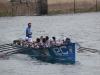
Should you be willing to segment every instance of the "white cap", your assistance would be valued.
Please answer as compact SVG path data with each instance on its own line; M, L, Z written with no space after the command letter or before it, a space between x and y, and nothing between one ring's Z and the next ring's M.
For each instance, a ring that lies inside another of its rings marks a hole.
M59 39L56 39L56 43L59 43Z
M53 38L50 38L50 41L54 41Z
M25 37L25 40L28 40L28 37Z
M56 37L56 39L59 39L59 37Z
M30 38L29 37L28 42L32 42L32 38Z
M56 42L59 42L60 40L60 38L58 37L56 37Z
M60 40L56 38L56 42L58 42Z
M63 37L63 40L66 41L66 37Z

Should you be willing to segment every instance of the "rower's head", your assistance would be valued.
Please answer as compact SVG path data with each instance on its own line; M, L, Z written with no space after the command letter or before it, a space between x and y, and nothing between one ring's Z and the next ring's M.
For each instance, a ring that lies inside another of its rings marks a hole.
M28 27L31 28L31 23L28 23Z
M25 37L25 41L28 41L28 37Z
M63 41L62 39L63 42L66 41L66 37L63 37Z
M30 39L29 37L28 42L32 43L33 42L31 37Z
M51 42L52 44L54 40L52 39L54 38L50 38L49 40L51 45Z
M66 38L66 42L69 43L70 43L70 38Z
M49 37L47 36L45 38L47 42L49 39Z
M51 37L53 38L53 40L54 42L56 38L55 37Z
M43 39L43 36L40 36L40 40Z
M43 37L42 42L45 43L46 41L45 37L44 39Z
M40 38L37 38L36 41L38 44L40 42Z

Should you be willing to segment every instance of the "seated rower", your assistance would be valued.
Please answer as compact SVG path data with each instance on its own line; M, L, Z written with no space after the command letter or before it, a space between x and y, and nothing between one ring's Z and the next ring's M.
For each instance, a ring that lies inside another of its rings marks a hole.
M22 46L27 46L28 44L28 37L25 37L25 39L22 43Z
M29 47L33 47L33 43L32 38L29 38L27 36L22 44L22 46Z
M40 43L44 43L41 41L43 40L43 36L40 36Z
M51 37L53 38L50 38L50 46L56 46L56 44L55 37Z
M40 39L41 38L37 38L35 42L34 43L35 48L36 47L40 47L41 46Z
M33 47L33 43L32 38L29 38L28 41L28 47Z
M63 41L62 39L63 43L66 41L66 37L63 37Z
M62 45L61 44L59 37L56 37L56 45L58 46Z
M72 42L71 43L70 38L66 38L66 40L62 43L67 44L71 44Z
M50 43L49 41L49 37L47 36L45 37L46 41L47 42L45 42L47 46L48 47Z
M14 40L13 43L15 45L21 45L23 40L24 39L17 39L19 40Z
M42 47L44 48L48 47L48 43L47 43L45 38L43 38L42 40L43 44L42 42Z

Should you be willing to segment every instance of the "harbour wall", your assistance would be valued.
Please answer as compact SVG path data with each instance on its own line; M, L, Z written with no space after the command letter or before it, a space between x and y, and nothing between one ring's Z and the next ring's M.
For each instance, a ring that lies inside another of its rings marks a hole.
M51 15L54 14L64 14L73 13L88 12L100 11L100 0L33 0L35 1L23 2L16 2L4 1L0 2L0 16L22 16L26 15L30 16L34 15L38 15L51 14Z
M38 14L39 16L40 12L40 4L37 2L32 2L28 3L24 2L26 3L12 2L0 2L0 16L20 16L29 15L27 16L37 15Z
M60 14L64 13L62 14L71 13L75 13L88 12L100 11L100 0L48 0L48 14Z

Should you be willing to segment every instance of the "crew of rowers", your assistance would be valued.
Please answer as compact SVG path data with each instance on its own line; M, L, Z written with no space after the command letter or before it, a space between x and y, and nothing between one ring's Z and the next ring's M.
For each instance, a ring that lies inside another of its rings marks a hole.
M14 40L13 43L14 44L28 47L39 47L37 48L42 47L46 48L45 47L59 46L63 44L70 44L71 42L70 43L70 38L68 38L64 37L62 41L58 38L60 37L53 37L49 39L49 37L47 35L44 39L43 36L41 36L41 37L36 39L36 41L33 41L32 38L30 38L26 37L25 40Z

